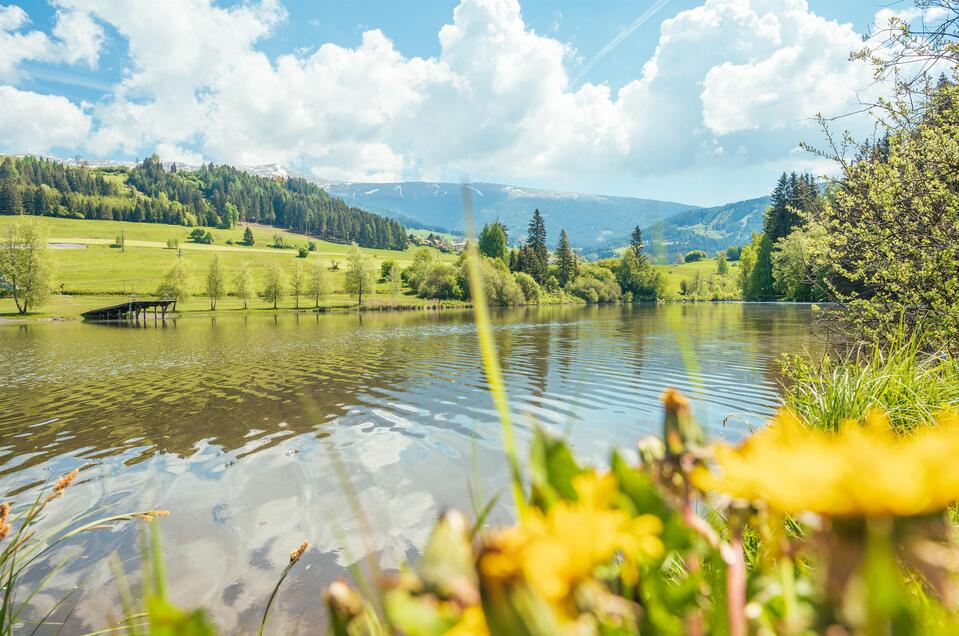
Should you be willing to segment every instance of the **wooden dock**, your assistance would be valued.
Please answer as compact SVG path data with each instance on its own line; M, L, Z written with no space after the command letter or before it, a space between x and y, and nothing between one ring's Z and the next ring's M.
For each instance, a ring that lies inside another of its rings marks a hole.
M81 314L85 321L124 321L139 322L141 317L145 322L151 309L154 319L165 319L168 308L172 305L174 311L177 301L168 299L154 300L132 300L128 302L88 311Z

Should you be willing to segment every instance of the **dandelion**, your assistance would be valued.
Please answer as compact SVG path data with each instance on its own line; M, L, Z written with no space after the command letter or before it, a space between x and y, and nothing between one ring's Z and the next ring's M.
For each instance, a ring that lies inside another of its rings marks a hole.
M290 556L290 563L296 563L302 556L309 547L309 542L310 541L306 540L301 543L297 549L291 551Z
M50 501L59 497L62 495L64 490L76 479L79 474L79 469L74 469L74 470L58 479L53 488L53 491L46 501Z
M10 505L8 502L0 503L0 540L4 539L9 534L11 527L9 523Z
M772 509L788 514L808 512L831 517L914 516L940 512L959 499L959 464L954 460L959 454L959 412L937 417L937 427L923 429L908 437L898 436L892 431L887 417L877 411L869 412L862 424L847 420L836 434L808 428L793 412L781 411L769 425L737 447L718 444L715 448L718 475L701 466L692 474L692 481L699 489L719 492L744 500L764 502Z

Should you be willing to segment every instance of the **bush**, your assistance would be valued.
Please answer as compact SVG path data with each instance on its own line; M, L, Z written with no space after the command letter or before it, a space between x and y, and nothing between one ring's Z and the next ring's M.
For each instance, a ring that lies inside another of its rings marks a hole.
M725 253L726 257L729 261L737 261L740 259L742 252L742 247L737 245L738 246L731 246L727 248Z
M582 299L589 303L607 303L618 302L621 298L622 292L613 272L605 268L594 265L590 266L586 265L580 268L580 273L568 288L569 293Z
M525 300L527 304L539 304L541 293L541 289L539 285L530 275L523 272L517 272L513 274L514 279L521 289Z
M211 244L214 242L214 238L211 232L198 227L193 229L188 236L189 240L196 243L205 244Z
M684 259L684 263L692 263L701 261L705 260L707 256L704 251L700 250L694 250L685 254Z
M525 296L522 289L513 277L503 260L480 256L480 260L485 294L488 303L493 306L511 306L520 305L526 302ZM464 253L461 263L459 273L460 286L463 290L465 298L470 298L470 291L467 258Z
M309 253L309 250L305 247L300 246L298 250L297 258L304 258L308 257Z
M308 251L313 252L311 251L316 251L317 247L316 241L310 240L307 245L307 247Z
M462 299L464 295L457 276L457 269L448 263L433 263L419 284L417 291L420 297L425 298L447 300Z
M380 278L383 282L389 280L394 270L397 266L396 262L392 260L385 260L381 265Z
M177 238L171 238L167 240L166 245L168 249L177 249L179 246L179 242Z

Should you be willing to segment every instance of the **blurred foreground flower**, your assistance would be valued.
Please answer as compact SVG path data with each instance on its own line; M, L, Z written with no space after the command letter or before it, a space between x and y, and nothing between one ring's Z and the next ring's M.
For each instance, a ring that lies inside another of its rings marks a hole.
M847 421L837 434L811 429L788 411L783 411L765 428L737 447L716 445L715 453L718 475L700 467L691 476L695 485L705 491L721 492L738 499L760 502L787 515L808 512L830 517L918 516L942 511L959 498L959 414L947 414L940 417L936 428L923 429L905 438L892 431L885 416L877 412L870 413L863 424Z

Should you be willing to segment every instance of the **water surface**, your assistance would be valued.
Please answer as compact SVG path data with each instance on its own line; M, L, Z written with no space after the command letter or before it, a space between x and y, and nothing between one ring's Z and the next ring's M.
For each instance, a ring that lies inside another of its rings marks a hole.
M80 482L50 508L52 522L94 510L117 512L154 507L172 510L162 529L174 599L210 608L224 633L255 630L260 610L292 548L308 537L315 546L287 581L270 620L279 633L311 632L323 621L318 589L369 554L386 569L417 553L439 512L450 505L469 510L470 501L503 491L506 474L498 426L480 366L474 326L467 312L329 315L281 313L189 318L135 328L75 323L0 326L0 496L23 502L61 473L82 467ZM691 396L694 412L713 437L736 439L764 421L777 407L779 356L819 346L810 333L811 312L808 306L745 304L690 305L540 308L505 311L494 316L494 338L502 363L522 448L537 424L569 438L581 457L601 463L613 446L628 448L660 426L659 394L671 385ZM79 603L63 633L78 633L102 626L118 614L116 594L104 556L115 551L130 573L138 572L136 529L131 525L72 545L78 556L53 579L52 594L39 599L37 611L44 611L60 593L76 588ZM496 519L509 518L506 505L498 507Z

